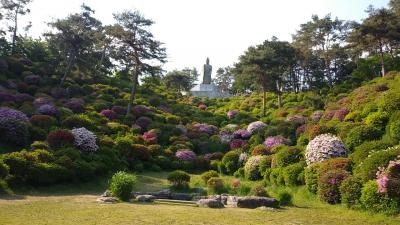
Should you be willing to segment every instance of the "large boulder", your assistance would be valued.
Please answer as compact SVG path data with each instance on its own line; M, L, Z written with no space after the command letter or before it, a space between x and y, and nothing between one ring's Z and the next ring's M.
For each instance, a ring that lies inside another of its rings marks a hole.
M152 195L138 195L137 197L136 195L136 200L139 202L153 202L155 199L156 198Z
M233 207L237 207L238 198L240 197L234 196L229 196L227 197L227 201L226 205Z
M237 207L244 208L250 208L252 209L264 206L266 207L270 207L275 208L279 206L279 202L276 199L264 197L239 197L237 200Z
M192 194L184 193L171 193L170 196L171 199L176 200L191 201L193 197Z
M215 199L199 199L201 200L197 201L197 205L200 207L217 208L224 208L224 204L222 202Z
M110 204L114 204L118 202L119 200L117 198L113 197L101 197L97 199L97 202L102 203Z

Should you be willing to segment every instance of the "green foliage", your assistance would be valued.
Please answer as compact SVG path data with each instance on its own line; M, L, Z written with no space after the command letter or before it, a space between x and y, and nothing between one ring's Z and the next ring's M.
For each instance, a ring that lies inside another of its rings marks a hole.
M394 121L390 123L389 128L389 134L391 139L395 142L399 143L400 141L400 120L396 120L398 121Z
M191 176L187 173L183 171L179 170L176 170L168 174L167 180L171 183L173 188L180 189L184 189L189 187L190 177Z
M0 196L5 195L9 195L13 194L12 190L8 187L7 182L4 180L0 179Z
M267 197L268 195L268 194L265 187L263 185L259 184L255 184L252 188L250 194L251 192L251 195L262 197Z
M349 157L353 163L354 162L357 165L361 163L363 160L367 158L369 154L373 151L378 151L386 149L392 145L390 142L382 140L376 140L374 141L368 141L356 147L355 148L353 152Z
M361 196L361 192L362 184L360 180L351 176L350 176L345 179L342 182L339 189L341 198L341 202L349 208L354 208L359 204L359 200Z
M385 93L384 97L380 103L379 107L381 110L390 114L397 110L400 110L400 93L397 91L394 90L386 93Z
M277 194L277 200L279 201L279 205L282 206L292 205L292 201L293 197L291 193L285 190L280 190Z
M213 177L219 177L219 175L216 171L212 170L210 170L201 174L201 179L205 182L203 183L207 184L208 180Z
M133 188L137 181L137 179L135 175L120 171L114 174L111 179L109 188L112 194L117 197L121 200L123 201L127 201L130 199Z
M364 142L367 141L375 140L379 139L382 133L376 128L371 126L357 126L350 130L345 140L345 143L349 148L351 150L360 145Z
M284 168L283 169L282 171L285 184L285 185L290 186L292 186L304 184L304 171L305 163L299 162L301 163L298 163L292 164Z
M305 182L307 190L311 192L312 193L316 194L318 189L318 174L319 164L317 163L316 163L309 165L305 170Z
M283 169L281 168L275 168L273 169L272 169L269 175L269 180L272 184L277 185L282 185L286 184L284 182L284 178L282 172Z
M295 163L299 162L303 157L301 148L295 147L287 147L285 146L284 148L278 151L275 155L275 166L278 167L284 167L289 165Z
M395 214L399 212L398 203L387 196L378 192L378 185L376 181L377 180L371 180L364 185L361 191L361 195L360 200L361 203L363 208L370 211L388 214Z
M388 113L384 112L377 112L369 114L365 120L365 123L371 127L373 127L382 132L385 130L386 125L389 120L389 116Z
M207 181L207 185L208 191L210 194L220 194L224 192L225 190L224 183L222 179L217 177L212 177Z
M236 151L230 151L226 153L222 159L222 160L219 165L220 170L224 173L231 175L238 169L238 162L240 153Z

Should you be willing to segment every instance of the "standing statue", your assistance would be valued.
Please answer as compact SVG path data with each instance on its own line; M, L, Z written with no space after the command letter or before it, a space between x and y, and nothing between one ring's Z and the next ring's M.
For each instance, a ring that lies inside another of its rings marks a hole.
M206 64L204 64L203 71L203 84L211 84L211 79L212 67L209 63L209 58L206 59Z

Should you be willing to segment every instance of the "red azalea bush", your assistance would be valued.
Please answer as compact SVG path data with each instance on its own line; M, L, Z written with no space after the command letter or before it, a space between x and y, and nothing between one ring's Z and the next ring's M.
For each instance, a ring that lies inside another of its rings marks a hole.
M70 131L66 130L56 130L49 133L46 139L49 145L52 149L57 149L64 146L72 146L74 142L74 136Z

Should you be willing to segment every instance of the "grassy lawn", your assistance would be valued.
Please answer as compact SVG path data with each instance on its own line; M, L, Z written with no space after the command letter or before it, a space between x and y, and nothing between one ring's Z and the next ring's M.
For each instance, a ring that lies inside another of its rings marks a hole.
M111 205L97 204L96 199L101 192L106 189L108 177L100 180L86 184L76 185L62 185L45 188L25 190L20 190L17 194L23 194L23 198L18 200L12 199L0 199L0 224L31 224L121 224L180 224L184 225L193 224L203 225L208 224L298 224L354 224L358 225L371 224L400 224L400 217L389 217L382 215L369 215L363 212L348 210L341 206L332 206L313 200L312 195L305 195L302 188L291 190L295 195L293 207L289 207L274 211L265 211L235 208L215 209L200 208L188 206L161 204L136 204L122 203ZM138 176L139 183L135 190L142 191L150 191L162 189L168 185L165 179L167 173L145 173ZM194 176L192 184L194 185L200 181L198 176Z

